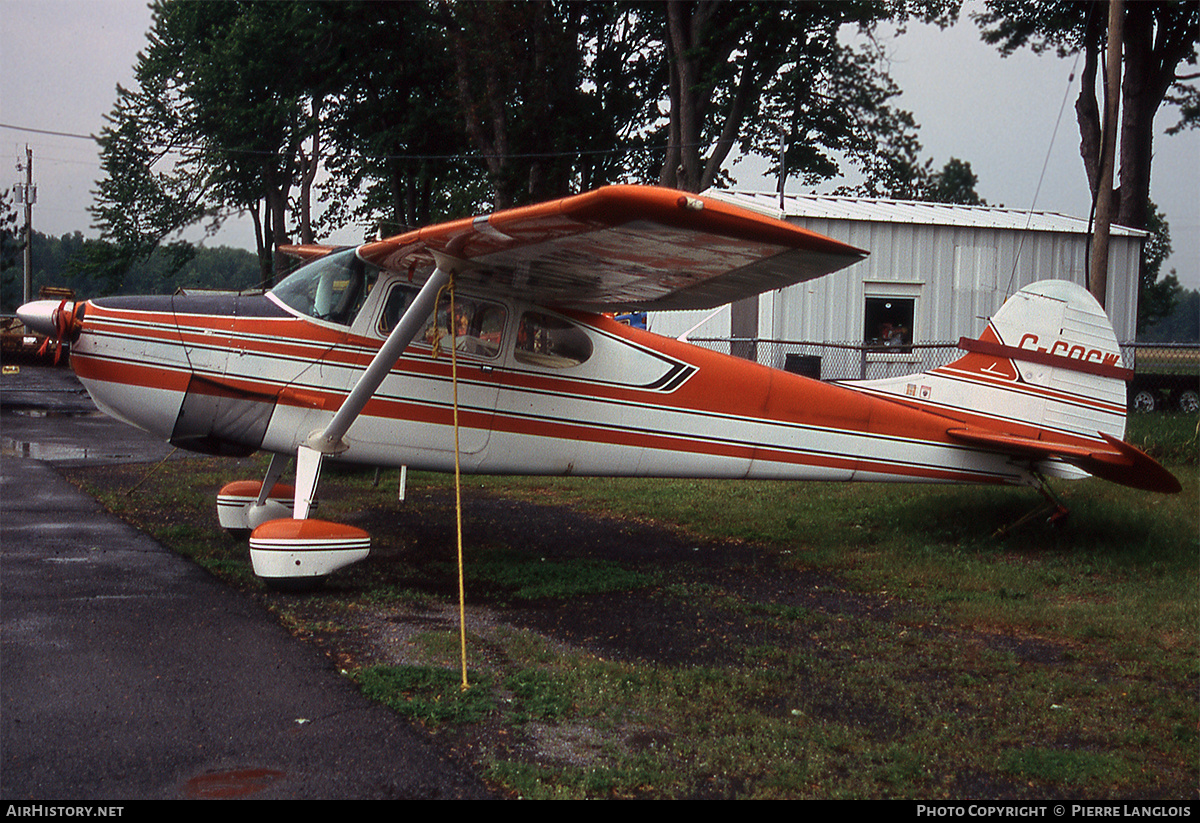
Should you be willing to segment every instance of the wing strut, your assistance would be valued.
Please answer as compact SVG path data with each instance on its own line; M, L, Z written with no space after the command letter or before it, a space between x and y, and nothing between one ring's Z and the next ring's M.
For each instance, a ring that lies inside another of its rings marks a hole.
M438 265L425 283L324 430L312 433L306 444L300 444L297 452L294 519L299 520L307 519L311 503L315 496L323 457L328 454L336 454L348 448L343 437L404 351L416 336L433 310L440 289L449 281L455 260L438 255Z

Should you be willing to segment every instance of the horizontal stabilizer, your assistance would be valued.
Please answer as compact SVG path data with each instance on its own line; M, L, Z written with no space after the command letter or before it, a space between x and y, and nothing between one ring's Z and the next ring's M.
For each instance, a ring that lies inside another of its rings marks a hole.
M1102 479L1141 490L1172 494L1181 491L1181 485L1177 478L1156 461L1134 446L1105 434L1101 433L1106 445L1074 445L1041 440L975 428L954 428L946 431L950 437L961 442L984 446L1023 457L1035 459L1059 459Z

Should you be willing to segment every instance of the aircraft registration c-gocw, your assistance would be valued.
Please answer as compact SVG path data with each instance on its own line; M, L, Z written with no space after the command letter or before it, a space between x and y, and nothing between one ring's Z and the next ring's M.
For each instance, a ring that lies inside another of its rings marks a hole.
M431 470L473 473L1010 484L1044 487L1044 477L1096 477L1150 491L1178 492L1179 481L1148 456L1124 441L1127 371L1106 313L1082 287L1063 281L1038 282L1015 293L952 364L906 377L838 384L806 378L617 323L609 312L709 308L825 275L865 258L864 250L713 199L661 188L614 186L560 200L436 225L354 248L295 246L288 251L311 260L268 292L111 297L75 303L33 301L17 313L28 326L71 343L71 365L101 411L189 450L242 456L264 449L273 456L264 480L232 482L217 495L221 525L248 534L254 571L271 584L310 583L368 555L371 538L360 529L311 518L323 460ZM294 457L295 483L279 483Z

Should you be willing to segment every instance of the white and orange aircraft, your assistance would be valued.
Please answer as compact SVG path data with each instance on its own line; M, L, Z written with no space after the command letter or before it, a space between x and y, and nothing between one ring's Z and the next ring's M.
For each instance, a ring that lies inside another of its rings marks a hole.
M312 582L368 555L370 537L359 529L310 518L323 460L398 467L473 473L1010 484L1045 487L1044 477L1095 477L1168 494L1181 488L1175 476L1124 441L1127 379L1111 324L1097 302L1081 287L1058 280L1029 285L1007 301L977 340L961 340L963 355L952 364L903 378L831 384L762 366L617 323L609 312L709 308L827 274L860 261L866 252L781 221L703 197L659 188L615 186L552 202L437 225L353 248L297 246L291 252L313 259L266 293L197 293L26 304L18 313L27 325L71 342L71 364L101 411L191 450L243 456L263 449L273 455L264 481L232 482L217 495L220 523L231 531L248 533L255 572L271 583ZM295 485L278 482L294 457Z

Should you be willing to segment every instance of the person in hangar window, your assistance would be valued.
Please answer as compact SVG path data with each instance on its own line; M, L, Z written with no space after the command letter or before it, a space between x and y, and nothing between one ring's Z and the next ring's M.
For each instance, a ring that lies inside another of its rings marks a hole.
M898 353L909 353L912 349L912 331L915 313L915 300L907 298L879 297L867 297L865 305L865 319L864 342L869 349Z

